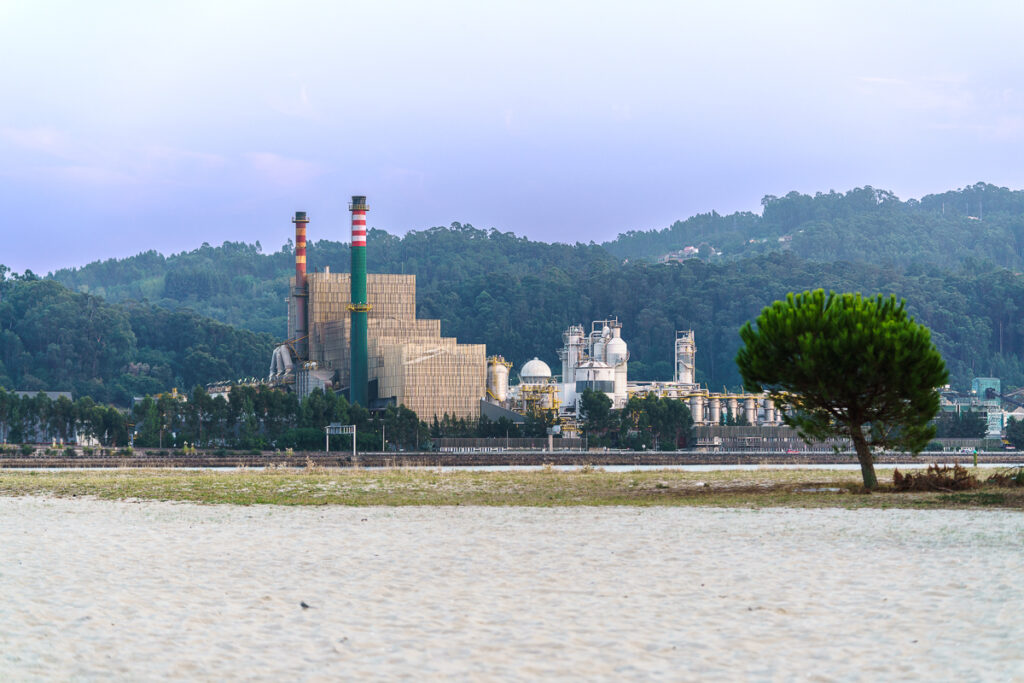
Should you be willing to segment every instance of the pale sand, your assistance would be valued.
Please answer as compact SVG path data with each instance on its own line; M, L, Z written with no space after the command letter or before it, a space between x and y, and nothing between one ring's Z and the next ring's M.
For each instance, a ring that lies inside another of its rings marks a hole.
M743 510L656 508L312 508L244 507L0 497L0 680L66 679L217 679L318 680L341 678L668 680L914 679L1007 680L1024 678L1024 515L1007 511Z

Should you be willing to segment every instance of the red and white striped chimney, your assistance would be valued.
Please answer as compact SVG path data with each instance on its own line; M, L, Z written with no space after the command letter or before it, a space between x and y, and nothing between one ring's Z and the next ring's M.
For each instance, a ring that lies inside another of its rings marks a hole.
M366 216L365 199L363 204L354 205L351 211L351 247L366 247Z

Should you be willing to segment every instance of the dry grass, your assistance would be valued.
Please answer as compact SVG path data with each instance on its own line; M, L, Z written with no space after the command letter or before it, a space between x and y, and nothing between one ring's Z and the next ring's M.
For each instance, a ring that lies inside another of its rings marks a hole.
M474 472L406 468L372 469L286 468L278 466L264 470L198 471L157 469L143 470L32 472L0 471L0 495L90 496L117 500L133 499L225 504L336 505L369 506L452 505L523 506L627 505L632 506L673 505L730 507L955 508L990 506L1024 509L1024 488L986 485L983 490L951 494L943 492L898 492L888 484L871 494L863 493L858 471L778 470L697 472L666 470L609 473L595 467L563 472L550 467L534 471ZM881 470L881 477L891 476L888 470Z

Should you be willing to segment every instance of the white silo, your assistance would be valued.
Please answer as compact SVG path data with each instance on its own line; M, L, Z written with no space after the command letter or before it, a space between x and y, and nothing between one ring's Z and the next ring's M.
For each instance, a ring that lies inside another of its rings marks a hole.
M487 392L489 397L500 403L506 401L508 394L508 384L510 364L501 356L493 356L488 358L487 375Z
M605 354L608 365L614 369L614 401L615 407L620 407L626 403L627 397L627 372L628 350L627 344L621 337L621 325L613 325L610 330L610 336L605 345Z

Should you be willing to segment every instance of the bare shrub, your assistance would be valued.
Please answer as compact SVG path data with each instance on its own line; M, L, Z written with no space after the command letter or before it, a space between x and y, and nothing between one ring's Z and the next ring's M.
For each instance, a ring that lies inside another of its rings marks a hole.
M925 472L902 474L897 468L894 472L893 477L894 490L899 491L959 491L977 488L980 484L977 478L966 469L957 464L951 467L937 464L930 464Z
M1011 487L1024 487L1024 466L1010 468L1000 470L990 476L985 483L992 486Z

